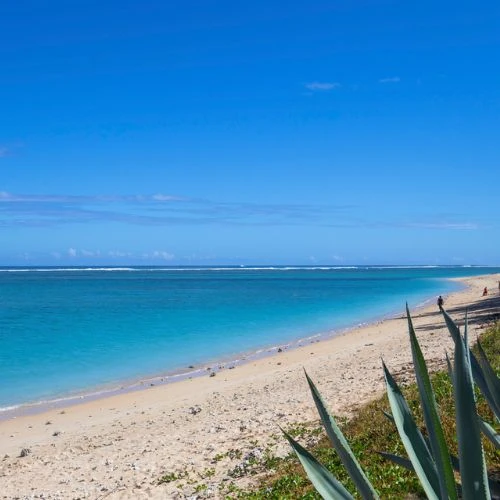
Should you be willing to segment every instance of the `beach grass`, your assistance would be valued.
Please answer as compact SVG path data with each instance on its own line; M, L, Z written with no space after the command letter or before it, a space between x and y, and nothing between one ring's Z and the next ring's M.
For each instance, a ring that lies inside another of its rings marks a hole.
M382 451L405 456L405 450L394 425L384 416L383 411L390 411L386 394L382 397L364 406L349 420L341 421L341 427L352 449L373 485L382 498L426 498L415 474L383 459L376 451ZM257 487L251 490L245 490L229 487L226 493L227 498L258 499L312 499L321 498L311 485L294 454L290 453L287 457L270 461L269 467ZM342 463L318 424L301 424L288 431L304 444L356 497L356 491ZM453 389L447 371L440 371L433 374L431 378L441 416L446 439L453 454L457 454ZM500 323L496 322L481 335L481 343L495 371L500 373ZM421 429L424 430L418 390L415 382L404 385L404 393ZM500 475L500 455L487 439L482 439L489 470L496 476ZM478 413L498 430L491 410L478 390Z

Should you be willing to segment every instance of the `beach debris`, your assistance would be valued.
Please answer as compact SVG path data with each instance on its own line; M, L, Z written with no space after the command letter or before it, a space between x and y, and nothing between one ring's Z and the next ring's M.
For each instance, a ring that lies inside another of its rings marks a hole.
M225 430L225 428L219 425L212 427L208 430L208 433L212 434L220 432Z
M243 460L232 469L228 470L227 475L232 478L237 479L246 476L251 473L252 470L256 470L264 457L263 449L256 447L247 452L243 457ZM239 459L241 455L234 457Z
M31 453L31 449L27 448L23 448L20 453L19 457L22 458L26 457L27 456Z
M216 373L215 372L211 372L210 375L210 377L215 377L216 375Z
M202 410L202 408L201 407L197 405L189 408L189 413L193 415L195 415L201 412Z
M60 435L61 433L61 431L54 431L52 435L52 436L56 437Z

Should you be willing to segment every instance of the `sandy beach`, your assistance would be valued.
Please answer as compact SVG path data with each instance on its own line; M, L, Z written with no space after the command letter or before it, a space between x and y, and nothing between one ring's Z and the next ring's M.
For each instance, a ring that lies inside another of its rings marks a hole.
M304 367L314 379L335 415L347 415L363 403L379 395L384 390L380 357L400 379L410 378L411 358L402 303L400 316L351 330L339 336L276 354L206 376L113 396L31 415L19 416L0 422L0 498L100 499L191 498L221 498L220 486L232 481L239 485L247 485L252 479L247 477L238 478L234 471L241 470L249 456L257 456L267 449L278 455L288 454L290 448L279 435L278 427L317 419L304 375ZM465 308L469 308L472 340L500 313L499 274L460 279L467 288L444 297L446 310L462 325ZM452 343L435 303L412 313L423 351L430 366L436 368L444 365L444 351L452 351ZM173 480L166 484L158 484L159 479L168 474ZM484 286L491 290L487 296L481 296Z

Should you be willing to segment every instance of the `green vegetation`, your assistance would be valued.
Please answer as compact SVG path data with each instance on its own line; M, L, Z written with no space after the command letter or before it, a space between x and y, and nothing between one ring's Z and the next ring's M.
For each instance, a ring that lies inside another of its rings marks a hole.
M365 473L368 481L382 498L405 498L409 496L424 497L425 492L415 473L385 459L378 452L385 452L404 458L407 454L393 423L383 412L395 414L386 395L366 406L351 420L340 426L352 451ZM258 499L315 499L321 497L313 488L293 454L283 459L274 459L273 468L257 489L250 491L243 491L230 484L226 491L229 498ZM444 439L451 455L461 457L457 439L455 415L456 400L453 387L447 372L438 372L431 376L430 380L436 401ZM352 495L357 496L356 488L339 457L326 436L309 450L346 488ZM500 373L500 326L498 322L481 336L481 346L491 364L492 372ZM414 383L403 390L406 401L420 431L431 441L429 434L426 430L429 426L429 414L425 420L422 411L421 391ZM477 413L498 432L499 426L492 410L496 401L490 390L489 403L476 388ZM498 481L500 474L500 454L491 442L483 438L482 442L490 477ZM293 435L300 435L301 442L313 439L317 433L316 428L301 425L295 427ZM477 385L481 386L477 379L477 366L485 368L480 351L477 346L473 349L472 370ZM464 349L461 356L465 361L462 373L467 374L468 358ZM441 487L446 489L446 481L434 486L439 498ZM483 379L484 391L491 389L491 379L488 386ZM420 369L421 383L425 384L425 374ZM420 363L418 349L415 357L415 345L413 345L415 359ZM455 357L455 374L460 364ZM449 328L451 319L445 315ZM433 403L427 394L427 404ZM436 421L430 409L430 418ZM452 478L459 479L454 472ZM430 447L435 457L432 443ZM448 495L453 498L453 493Z
M180 479L184 479L188 477L188 473L184 471L183 472L175 473L168 473L164 475L159 479L158 484L167 484L171 482L176 481Z

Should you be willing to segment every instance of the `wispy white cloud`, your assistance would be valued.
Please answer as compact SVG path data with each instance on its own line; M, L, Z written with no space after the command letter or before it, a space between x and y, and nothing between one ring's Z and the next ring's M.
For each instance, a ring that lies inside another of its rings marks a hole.
M436 215L430 218L421 218L416 214L408 220L403 220L402 214L391 220L377 220L373 217L359 216L356 205L281 203L262 203L222 202L206 199L197 199L164 194L143 195L97 196L13 194L3 191L0 195L0 229L31 227L52 227L70 224L87 224L114 223L143 226L188 226L211 225L236 226L318 226L336 228L357 227L374 228L389 227L407 229L475 230L480 229L476 221L471 221L459 214ZM60 256L89 258L98 256L95 250L71 248ZM163 250L148 251L147 259L169 260L175 257L170 252ZM117 251L106 255L111 258L130 257Z
M483 227L479 223L465 222L461 222L457 216L457 222L452 222L436 220L430 220L426 221L418 220L400 220L396 219L388 220L367 219L347 217L339 217L336 221L324 225L334 228L351 228L355 227L360 228L381 229L386 228L407 229L450 230L468 231L473 230L479 230Z
M100 257L101 253L99 250L90 250L82 249L81 252L81 256L84 257Z
M85 261L86 259L103 258L109 259L117 261L135 259L133 260L142 261L150 263L159 262L169 262L178 259L173 253L165 250L155 250L143 252L135 252L119 250L111 250L107 251L82 249L72 247L65 250L52 251L44 255L50 257L54 260L60 261L68 259L72 261Z
M425 222L421 223L417 222L408 224L409 227L429 229L439 229L462 230L475 230L480 229L478 225L474 223L466 222L462 223L462 222L453 223L449 222Z
M349 210L352 206L299 204L277 204L222 202L203 199L194 199L168 195L91 196L13 194L0 191L0 227L39 227L61 225L71 223L87 223L114 222L146 226L193 225L219 224L230 225L299 225L324 223L335 214Z
M2 158L9 157L15 154L16 150L23 147L23 143L11 143L7 144L3 143L5 144L0 144L0 159Z
M165 202L166 201L179 201L182 199L181 198L169 195L159 194L155 194L150 198L155 201Z
M116 202L137 203L165 202L186 201L188 200L181 197L163 194L145 195L124 195L120 196L100 195L89 196L73 195L43 195L17 194L9 193L5 191L0 191L0 202L4 201L17 202L41 202L54 203L58 202L63 203L112 203Z
M166 251L162 251L156 250L151 253L147 258L159 259L167 261L173 260L175 257L175 255L170 253Z
M306 83L304 87L311 91L327 91L339 88L341 87L341 84L337 82L323 82L313 81L315 82Z
M133 257L133 255L131 252L127 252L116 250L112 250L107 252L107 255L112 258L118 258Z
M394 77L388 77L380 79L379 78L379 83L385 84L390 83L398 83L401 81L400 77L396 76Z

